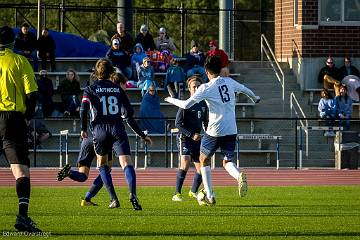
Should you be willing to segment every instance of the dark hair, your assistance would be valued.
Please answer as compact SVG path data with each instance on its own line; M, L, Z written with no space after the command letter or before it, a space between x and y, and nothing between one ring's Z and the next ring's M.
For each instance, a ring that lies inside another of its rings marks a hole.
M124 74L117 72L115 73L114 73L110 76L110 80L116 84L118 85L122 84L126 84L126 83L128 80L125 76Z
M204 66L207 71L211 74L220 74L221 70L221 60L219 56L215 55L211 56L208 56L205 61Z
M44 30L48 31L49 29L46 27L42 27L42 30Z
M13 29L7 26L4 26L0 28L0 45L6 45L14 42L15 35L14 34Z
M95 67L95 74L98 80L101 80L110 79L110 77L114 72L115 71L112 64L109 60L102 58L97 61Z
M25 27L29 28L30 26L28 23L24 22L21 26L21 27Z
M327 89L323 88L321 92L321 93L325 93L325 94L329 99L333 99L333 96L332 95Z

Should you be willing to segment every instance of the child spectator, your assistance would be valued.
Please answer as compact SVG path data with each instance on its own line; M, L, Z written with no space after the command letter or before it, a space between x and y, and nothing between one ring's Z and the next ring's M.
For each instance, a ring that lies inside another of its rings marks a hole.
M150 63L150 59L147 57L146 56L143 60L143 64L138 68L138 78L137 87L143 89L145 85L145 82L148 81L153 82L154 80L154 70Z
M59 93L60 93L63 105L64 111L64 116L77 115L79 114L80 105L79 94L81 93L80 84L77 75L75 71L71 69L70 68L67 72L66 77L60 84L58 88Z
M330 94L328 90L324 89L321 92L321 98L319 102L318 107L319 114L322 119L325 119L325 125L331 128L334 124L334 120L336 119L336 107L335 102L332 95ZM324 132L324 136L335 136L335 132L330 130Z
M143 59L147 56L144 51L142 45L139 43L137 43L134 47L133 53L134 51L134 53L131 58L132 71L134 74L134 79L137 79L137 76L136 71L143 62Z
M140 43L143 47L144 51L152 51L155 49L155 45L154 41L153 36L149 33L148 28L145 24L142 24L140 28L140 32L137 36L135 40L135 43Z
M340 95L335 98L336 107L339 119L340 119L340 126L344 127L344 130L349 130L350 128L350 120L349 120L352 116L352 99L348 96L347 92L347 88L345 85L341 85L340 88Z
M195 74L199 74L206 82L207 77L205 73L204 65L205 59L206 58L204 53L199 50L199 45L195 41L191 41L191 47L190 51L186 54L186 65L187 63L186 69L186 71L187 79Z
M106 58L110 60L112 62L113 66L119 68L124 75L129 79L130 79L132 74L131 69L130 57L129 56L126 52L125 50L120 47L120 43L121 39L116 38L112 40L112 44L111 47L106 54Z
M174 59L171 60L169 69L167 71L164 85L164 89L167 89L168 92L171 97L181 99L180 89L183 84L185 80L185 75L183 70L179 65L179 64L178 60L174 58Z
M37 80L38 88L38 101L40 104L41 109L44 116L45 117L51 116L54 109L54 105L52 97L53 97L54 93L54 89L53 85L52 80L47 77L47 71L45 70L41 70L39 79Z
M37 43L38 45L39 56L42 60L42 61L41 65L42 69L46 69L48 58L50 61L51 70L52 72L56 71L55 62L55 49L56 47L54 39L50 36L47 28L43 28L42 30L42 34L39 38Z
M143 130L147 130L149 134L163 134L165 131L165 126L164 117L160 110L160 100L157 94L155 84L151 84L148 88L146 92L143 97L140 108L140 123ZM153 119L155 118L160 118L158 119Z

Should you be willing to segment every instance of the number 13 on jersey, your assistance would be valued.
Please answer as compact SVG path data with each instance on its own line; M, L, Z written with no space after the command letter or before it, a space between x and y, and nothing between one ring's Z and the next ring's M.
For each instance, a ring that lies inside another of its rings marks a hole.
M219 92L221 97L221 99L223 103L231 101L230 100L230 96L228 92L228 88L227 85L222 85L218 87Z

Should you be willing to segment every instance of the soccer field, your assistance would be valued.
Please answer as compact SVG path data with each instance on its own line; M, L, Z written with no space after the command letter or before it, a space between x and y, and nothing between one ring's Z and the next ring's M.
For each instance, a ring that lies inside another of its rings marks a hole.
M107 209L108 201L107 192L103 189L93 200L101 206L93 207L80 207L80 199L88 189L81 187L52 188L48 187L33 187L30 208L30 215L42 230L49 234L51 238L62 239L98 239L107 238L140 239L360 239L360 186L316 186L306 187L251 187L246 198L238 198L236 187L215 187L217 205L213 207L199 207L195 199L185 198L184 202L171 202L173 187L139 187L138 195L143 206L144 211L133 211L128 200L127 188L116 188L122 205L119 209ZM17 211L17 197L13 187L0 187L0 221L1 239L15 232L13 225ZM185 188L184 193L189 189Z

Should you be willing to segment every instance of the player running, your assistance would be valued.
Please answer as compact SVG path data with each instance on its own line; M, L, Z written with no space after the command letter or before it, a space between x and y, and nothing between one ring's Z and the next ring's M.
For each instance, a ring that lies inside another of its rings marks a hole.
M181 190L191 161L193 161L195 166L196 172L194 176L192 186L189 192L189 197L196 197L196 194L202 182L199 159L200 151L201 136L200 135L202 127L207 128L208 118L206 102L202 101L197 103L188 109L179 108L176 116L175 125L179 130L178 139L178 145L181 161L179 169L176 176L176 191L172 198L172 201L182 201L183 199L181 194ZM187 85L191 96L193 96L198 88L202 83L200 76L194 75L187 80Z
M223 162L223 166L230 175L238 181L239 187L239 193L240 197L244 197L247 192L247 181L245 173L239 171L233 162L237 133L236 117L235 112L236 97L235 93L244 93L256 103L260 101L260 97L255 95L252 91L243 85L228 77L222 77L219 75L221 70L221 62L218 56L209 56L205 62L205 71L210 82L201 85L193 96L186 100L180 100L169 97L165 98L166 101L184 109L188 109L195 104L205 100L209 110L209 120L208 127L201 141L200 154L200 159L201 173L206 195L203 199L198 199L200 205L215 205L216 203L214 194L212 188L212 178L210 164L210 160L215 151L220 147L221 151L224 156Z

